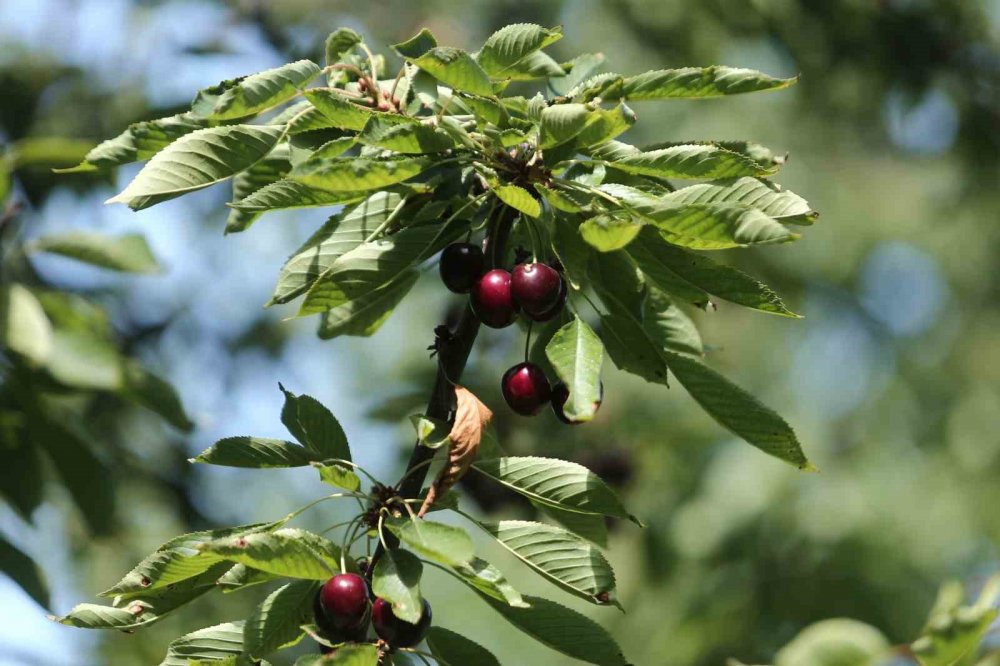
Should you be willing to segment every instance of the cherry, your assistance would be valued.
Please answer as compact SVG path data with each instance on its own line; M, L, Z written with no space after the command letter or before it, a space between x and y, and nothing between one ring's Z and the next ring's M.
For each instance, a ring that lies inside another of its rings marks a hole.
M357 625L341 629L335 626L321 603L321 590L314 596L313 611L315 623L321 631L321 635L332 643L353 642L364 642L367 632L367 613ZM321 650L325 653L333 650L321 644Z
M471 301L473 309L479 319L486 325L492 328L502 328L512 324L518 311L511 293L511 274L504 269L493 269L484 274L474 286L471 291Z
M337 575L327 581L320 590L319 598L320 606L330 626L337 630L350 633L354 629L366 623L369 610L369 595L367 582L361 576L351 573Z
M423 600L422 615L416 624L406 622L396 617L392 611L391 604L383 599L377 598L373 606L372 615L372 623L378 636L392 647L397 648L413 647L421 642L425 636L431 624L432 616L431 606L426 599Z
M469 243L454 243L445 248L442 253L439 268L441 278L446 287L451 291L457 293L468 293L483 273L484 263L484 256L480 247Z
M571 425L578 425L584 423L581 421L575 421L567 417L563 411L570 394L569 388L565 384L560 382L553 387L551 394L551 403L554 414L561 422ZM599 397L595 404L595 409L599 409L603 399L603 381L600 385Z
M547 311L542 313L539 315L531 317L533 320L541 322L550 320L556 317L562 310L567 299L567 289L565 280L560 280L560 286L559 297L555 304Z
M553 308L558 304L565 289L562 278L558 271L545 263L531 263L515 265L511 280L511 290L515 303L531 318L537 321L543 321L542 317L550 318L557 313L557 309L553 313Z
M550 385L543 371L538 365L529 362L525 362L516 365L507 370L503 376L501 387L504 398L508 405L516 412L522 415L529 416L537 414L550 399L551 393Z

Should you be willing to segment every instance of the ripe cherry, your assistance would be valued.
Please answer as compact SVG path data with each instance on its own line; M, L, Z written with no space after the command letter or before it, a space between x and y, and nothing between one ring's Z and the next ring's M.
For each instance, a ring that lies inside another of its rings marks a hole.
M484 256L480 247L470 243L454 243L445 248L442 253L439 268L441 278L446 287L451 291L457 293L468 293L483 273L484 263Z
M421 642L425 636L431 624L432 616L431 606L426 599L423 600L422 615L416 624L406 622L393 615L391 604L383 599L377 598L373 606L372 615L372 623L378 636L392 647L397 648L413 647Z
M493 328L502 328L512 324L518 312L512 296L511 287L511 274L504 269L493 269L482 276L471 290L471 301L473 309L478 318L486 325Z
M578 425L584 423L583 421L576 421L568 418L564 411L564 407L569 397L570 393L569 389L565 384L560 382L552 388L551 397L551 403L554 414L561 422L571 425ZM595 410L599 408L603 400L603 381L600 385L599 397L595 404Z
M528 362L523 362L512 367L503 375L501 388L505 401L516 412L522 415L529 416L537 414L550 401L551 391L550 385L543 371L538 365Z
M349 633L353 630L366 623L370 606L368 587L367 583L360 575L350 573L336 575L325 583L320 591L319 598L320 606L330 626L336 630Z
M565 292L562 278L558 271L545 263L537 263L522 264L516 265L512 273L511 286L512 294L515 302L529 317L537 321L544 321L543 317L550 318L559 311L553 310Z

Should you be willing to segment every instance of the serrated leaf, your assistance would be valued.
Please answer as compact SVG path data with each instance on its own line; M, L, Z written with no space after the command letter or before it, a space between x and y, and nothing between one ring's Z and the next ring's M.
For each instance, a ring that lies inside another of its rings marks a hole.
M142 234L129 234L117 236L108 236L98 233L82 231L72 231L64 233L44 236L28 244L26 248L27 252L43 252L61 255L86 263L116 271L139 273L155 273L161 269Z
M467 564L452 565L452 570L456 572L467 585L479 592L494 599L515 607L528 607L521 595L508 581L502 572L488 562L477 557L473 557Z
M433 76L445 85L454 89L485 97L492 97L493 91L489 76L469 54L460 49L452 47L434 47L415 57L406 56L408 60L422 70Z
M464 529L436 522L419 519L413 520L402 518L389 520L385 524L401 541L420 554L448 565L466 565L475 557L471 537Z
M528 608L514 608L484 596L485 600L518 629L550 648L570 657L599 666L629 666L619 646L605 629L582 614L549 600L527 595Z
M476 57L483 69L493 78L506 78L511 75L511 70L524 71L516 66L533 54L562 38L562 27L547 29L535 24L521 23L508 25L493 33L486 41Z
M293 436L318 460L337 459L351 461L351 454L347 438L339 422L325 406L313 397L306 395L297 395L278 385L285 397L285 401L281 414L282 422Z
M615 161L606 162L607 166L628 173L666 178L699 179L713 179L746 176L767 176L776 172L778 168L761 165L746 156L714 145L693 144L675 146L629 155Z
M581 133L590 121L593 111L584 104L559 104L545 107L541 112L539 147L543 149L553 148L569 141Z
M529 81L544 78L556 78L564 76L565 72L559 64L550 56L543 52L537 51L530 54L512 66L506 69L502 77L506 81Z
M120 134L99 144L88 152L81 164L71 169L58 169L58 173L72 173L89 171L98 168L109 168L148 159L177 139L196 130L211 126L214 123L194 117L190 112L169 117L136 123L130 126Z
M224 529L200 531L178 536L164 543L156 551L145 558L113 587L101 593L101 596L109 597L139 593L147 593L198 575L214 566L221 558L201 551L200 546L210 541L267 529L273 524L257 523Z
M449 133L433 125L402 117L390 121L379 117L371 117L357 138L360 143L404 154L416 154L435 153L456 148L456 143Z
M405 622L415 623L420 620L423 610L423 604L420 588L423 566L419 558L407 551L396 548L387 550L377 563L372 576L372 590L377 597L384 599L392 604L393 614Z
M662 348L681 353L701 356L704 352L702 341L696 326L689 316L674 304L666 293L654 287L649 287L644 309L643 326L653 341Z
M552 249L564 268L564 276L575 289L581 289L588 281L588 266L590 257L593 253L592 247L584 241L578 232L578 228L568 219L562 216L557 216L554 221Z
M322 339L330 339L342 335L367 337L377 332L393 311L414 286L421 275L415 270L409 270L390 282L370 292L334 307L322 313L317 335Z
M194 116L211 120L232 120L251 116L278 105L292 98L321 72L319 66L308 60L301 60L241 78L225 81L215 86L199 91L192 104L191 111Z
M239 564L235 564L230 566L229 570L217 580L216 585L222 588L223 593L228 593L233 592L256 585L276 580L278 576Z
M52 325L40 302L30 290L17 283L0 288L0 345L24 357L30 364L38 366L47 364L53 351L54 343Z
M180 637L169 644L166 656L159 666L189 666L191 661L203 660L214 662L238 656L243 652L243 639L244 621L221 624L199 630Z
M768 181L750 177L743 177L696 184L686 187L665 195L664 199L679 203L726 203L739 204L754 208L773 218L785 223L809 225L813 223L818 215L803 198Z
M205 542L198 548L203 552L256 569L285 577L325 581L340 571L340 549L328 539L304 530L293 528L285 528L272 532L260 532L239 536L227 537Z
M360 245L378 229L402 201L402 196L392 192L377 192L368 197L365 201L330 218L286 263L281 271L275 291L269 304L287 303L305 292L313 282L331 266L337 258Z
M371 117L378 114L374 109L356 104L347 99L338 88L314 88L303 92L306 98L326 120L325 127L333 127L345 130L359 131L363 129ZM303 120L296 129L299 133L305 129Z
M434 165L434 159L427 157L411 157L368 158L364 157L323 159L309 160L294 167L289 176L290 179L310 187L335 193L352 192L377 189L413 178Z
M328 465L323 465L319 463L312 464L318 470L321 481L329 485L347 490L353 492L360 490L361 484L360 477L355 473L343 465L338 464Z
M0 534L0 571L7 575L42 607L48 607L50 602L48 586L43 572L33 559L7 540L4 536Z
M785 306L780 297L764 284L735 268L715 262L708 258L665 243L648 229L627 250L646 275L663 289L670 291L678 284L687 284L697 291L709 293L718 297L759 311L791 317L799 317Z
M478 644L459 634L440 627L431 627L427 634L426 641L432 655L441 663L459 665L465 664L479 666L500 666L500 663L494 655Z
M579 232L582 238L591 246L602 252L611 252L624 248L632 242L642 229L642 223L631 219L615 217L605 214L600 214L584 221L579 227Z
M306 466L315 458L306 449L297 444L282 440L245 436L223 438L197 456L192 462L232 467L253 468L284 468Z
M502 202L509 206L530 217L535 218L539 217L541 213L541 206L537 199L530 194L527 190L519 186L511 184L493 185L492 190Z
M532 502L535 507L553 519L571 532L589 541L602 548L608 548L608 536L607 521L604 516L597 514L585 514L573 511L563 510L551 505L538 502Z
M599 605L614 603L613 599L616 587L614 574L609 564L599 550L590 543L561 528L541 523L510 520L497 523L483 523L482 527L507 549L535 571L573 595Z
M580 148L606 143L630 129L637 119L636 114L627 106L622 103L611 109L596 108L591 112L584 127L577 135L575 143Z
M892 649L887 639L875 628L864 623L849 619L837 618L814 623L802 631L787 645L778 652L775 658L775 666L797 666L801 664L808 664L818 666L875 666L885 657L890 656Z
M437 41L433 34L427 29L423 27L416 35L405 41L391 46L401 57L408 58L417 58L438 45Z
M600 339L587 323L577 316L555 333L545 348L546 355L556 374L569 390L569 397L563 407L563 411L570 420L581 422L590 421L596 412L597 406L601 398L600 373L603 360L604 349Z
M230 207L248 215L262 213L272 210L280 210L329 206L353 203L365 197L364 193L356 192L330 192L316 188L285 178L256 190L240 201L231 203Z
M666 385L668 380L667 366L660 349L653 341L640 322L634 318L617 314L607 314L600 317L600 334L609 356L618 368L641 377L647 381Z
M256 163L271 151L283 133L283 128L269 126L231 125L197 130L182 137L154 156L123 191L107 201L128 204L135 210L223 181Z
M267 596L254 610L245 623L243 631L244 652L253 659L266 656L304 635L301 626L313 617L313 601L319 589L319 583L312 581L295 581L279 588Z
M335 653L329 656L319 655L309 655L301 657L295 662L295 666L377 666L379 662L379 652L377 646L370 644L346 644L337 648Z
M475 469L497 480L509 488L537 502L554 506L559 509L584 513L603 515L631 520L637 524L642 524L624 508L614 491L589 469L576 463L552 458L534 457L502 457L477 461L474 465Z
M343 58L345 54L351 51L354 47L362 42L362 38L360 34L349 28L341 27L331 33L325 41L325 61L327 65L335 64Z
M551 188L539 183L535 183L534 187L551 207L559 211L570 213L579 213L589 209L593 202L593 196L584 194L569 188Z
M676 98L705 98L786 88L798 82L798 77L784 79L772 77L755 70L720 66L712 66L703 68L693 67L651 71L625 78L621 86L610 89L605 93L598 94L607 101L623 97L636 101L643 100L658 100Z
M272 185L282 180L291 168L287 150L279 152L277 148L272 154L259 161L248 169L236 175L233 180L233 194L231 204L237 204L250 195L267 186ZM242 232L249 228L264 211L249 211L238 208L232 207L227 218L225 233L231 233Z

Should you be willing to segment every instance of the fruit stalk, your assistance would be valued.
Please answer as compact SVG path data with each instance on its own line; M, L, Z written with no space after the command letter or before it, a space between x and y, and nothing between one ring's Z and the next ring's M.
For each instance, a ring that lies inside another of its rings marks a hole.
M453 385L459 383L477 336L481 323L467 303L455 328L448 339L443 341L438 351L439 363L434 385L425 414L434 419L447 420L453 405ZM487 225L487 233L482 246L488 270L502 265L512 224L517 215L517 210L501 204L495 209ZM434 454L434 450L421 446L417 439L398 492L405 499L418 498L429 468L428 461ZM369 577L384 551L380 541L371 559L366 573ZM399 542L392 533L385 532L387 546L395 548Z

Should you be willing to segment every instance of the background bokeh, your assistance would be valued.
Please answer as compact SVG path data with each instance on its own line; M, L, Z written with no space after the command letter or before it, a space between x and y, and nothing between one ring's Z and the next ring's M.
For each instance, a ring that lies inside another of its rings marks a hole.
M80 151L135 121L180 112L198 88L302 57L321 58L322 39L338 25L353 27L373 45L393 44L427 25L443 43L474 49L498 26L521 20L565 27L566 37L550 50L559 57L601 50L616 72L720 63L803 77L789 91L719 100L636 105L641 121L626 140L638 144L689 139L751 139L790 153L779 182L807 198L822 216L797 244L727 254L727 259L770 283L805 320L793 321L728 306L694 315L711 350L709 362L784 413L822 473L805 475L726 435L678 388L651 387L606 367L604 406L594 424L569 431L548 415L529 421L497 408L499 436L510 450L573 458L613 480L648 528L612 525L609 551L627 614L587 607L534 578L512 559L479 544L522 590L556 598L606 624L636 664L719 665L729 656L763 664L802 627L818 619L845 615L872 623L898 644L915 638L941 580L976 581L998 569L1000 524L1000 3L995 0L670 0L424 1L0 0L0 142L13 158L13 196L26 204L24 237L71 229L143 232L168 271L153 276L123 277L50 256L32 259L40 280L103 303L123 345L176 385L197 428L185 435L140 408L101 403L89 411L107 464L92 484L106 489L106 521L85 520L61 483L46 483L36 503L0 502L0 532L42 565L52 593L47 611L7 578L0 576L0 665L155 664L177 634L248 614L262 590L212 596L138 634L97 634L60 626L44 619L110 586L144 554L178 531L276 518L324 492L312 472L191 469L184 459L225 435L282 436L278 383L323 400L344 424L358 460L387 479L396 478L411 442L405 415L418 410L434 366L424 351L441 316L456 303L430 273L375 338L319 341L310 321L282 321L291 312L262 309L285 256L324 219L324 211L268 214L247 233L222 237L229 188L215 188L138 213L101 204L136 173L54 176L49 167L74 163ZM440 625L463 631L512 663L561 665L570 661L516 636L487 606L434 572L425 587ZM482 335L466 381L490 404L499 405L498 376L519 353L522 337L509 330ZM529 509L485 488L468 486L469 506L516 515ZM315 529L337 522L336 508L325 508L312 518ZM3 478L36 483L5 457ZM47 153L20 160L29 147ZM74 139L45 145L36 138Z

